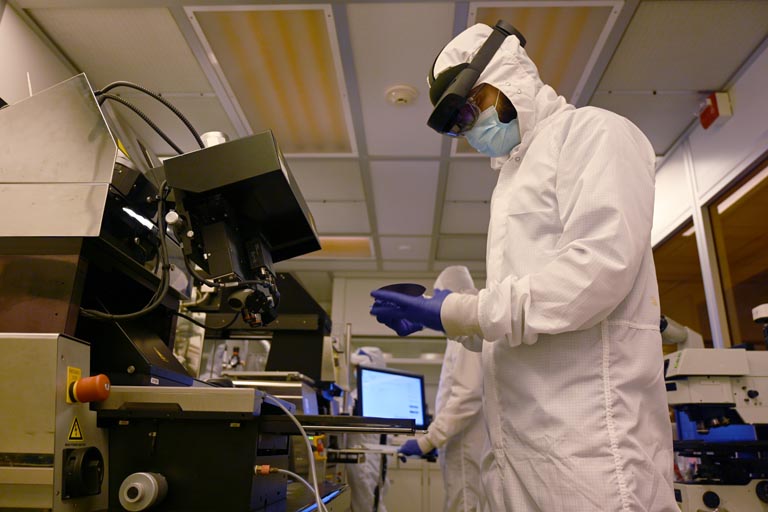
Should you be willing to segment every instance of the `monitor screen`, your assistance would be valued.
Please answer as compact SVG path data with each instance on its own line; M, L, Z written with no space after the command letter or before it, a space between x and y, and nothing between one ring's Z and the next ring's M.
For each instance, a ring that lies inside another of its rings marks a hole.
M417 429L424 429L428 426L425 401L424 376L388 369L359 366L357 371L358 407L359 414L366 417L372 417L394 419L413 419Z

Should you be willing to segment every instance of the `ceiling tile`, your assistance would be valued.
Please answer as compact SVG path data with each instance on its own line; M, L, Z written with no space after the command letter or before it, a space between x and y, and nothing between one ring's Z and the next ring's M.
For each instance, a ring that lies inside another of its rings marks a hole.
M383 259L408 260L426 260L429 258L431 243L431 237L380 237L379 239L381 250L381 255Z
M339 272L350 271L373 271L377 270L377 263L374 261L351 261L347 260L341 261L318 261L294 259L290 259L274 264L275 271L335 271Z
M221 131L228 135L231 140L237 138L237 134L218 98L214 96L176 96L170 95L165 98L185 115L198 133L204 133L210 131ZM190 132L182 122L166 107L154 99L147 96L130 93L122 95L146 114L175 143L185 151L200 149L198 145ZM143 121L135 114L118 103L109 101L113 108L120 113L121 118L129 123L132 128L153 151L157 156L172 156L176 155L173 149L169 146Z
M722 87L768 34L768 2L761 0L715 0L711 1L686 0L682 1L642 1L638 8L598 86L598 90L715 90Z
M297 158L287 158L288 165L299 186L305 199L309 201L335 200L356 201L364 199L363 188L360 173L359 161L349 159L343 160L333 159Z
M436 193L439 171L438 162L410 161L375 161L370 163L379 235L427 235L432 234Z
M485 202L463 202L447 201L444 205L440 233L463 234L487 233L490 217L490 205Z
M664 155L695 118L698 108L703 96L696 93L682 94L618 94L596 93L592 99L590 105L607 109L626 117L634 123L643 131L650 141L657 155Z
M425 261L383 261L383 271L396 271L421 272L428 271L428 263Z
M351 3L347 6L356 74L359 86L368 153L372 155L439 155L442 141L440 136L425 125L432 110L426 80L428 70L443 45L452 38L454 2L407 3L403 2L380 2L373 4ZM386 102L385 93L388 87L403 83L416 88L420 95L410 104L394 106Z
M450 163L446 193L446 201L490 201L491 195L499 176L499 172L491 169L488 158L483 158L482 160L470 159L455 160Z
M164 8L37 8L27 10L49 36L77 66L87 74L92 86L99 89L111 82L121 80L131 81L157 92L211 92L212 88L169 11Z
M347 202L336 201L332 202L308 202L307 204L316 224L319 234L338 234L355 233L362 234L370 232L370 226L366 207L364 202Z
M486 237L463 237L459 238L447 237L441 237L438 242L437 260L479 261L485 261L486 251Z

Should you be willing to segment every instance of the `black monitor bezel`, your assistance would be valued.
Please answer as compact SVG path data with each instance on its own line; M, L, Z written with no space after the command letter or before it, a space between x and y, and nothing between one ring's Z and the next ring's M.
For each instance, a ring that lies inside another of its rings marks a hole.
M382 368L363 365L358 365L356 373L357 397L357 401L355 409L355 414L361 416L363 411L362 405L364 398L362 386L362 372L365 370L382 373L419 378L421 385L421 391L422 413L421 421L416 420L415 428L419 430L425 430L429 425L430 420L427 409L425 383L424 375L400 370L396 370L388 368ZM410 418L393 418L396 419L412 419Z

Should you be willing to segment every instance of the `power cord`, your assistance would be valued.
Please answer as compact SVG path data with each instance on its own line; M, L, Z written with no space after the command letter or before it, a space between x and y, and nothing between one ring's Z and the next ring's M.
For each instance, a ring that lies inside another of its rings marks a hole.
M305 441L308 455L308 462L311 472L313 487L311 487L314 493L318 512L327 512L327 509L320 496L317 475L311 443L307 434L303 427L294 415L281 403L280 399L268 394L264 394L268 397L272 398L277 406L285 413L298 428Z
M136 106L132 103L119 96L102 93L99 98L99 106L107 99L117 102L127 107L139 116L147 124L175 151L179 154L183 154L185 152L177 145L144 113Z
M160 284L147 305L138 311L124 314L112 314L96 310L81 308L81 312L84 316L98 320L107 321L128 320L138 318L151 312L157 308L165 298L170 288L170 267L168 255L167 239L165 233L166 228L164 219L165 199L165 189L168 184L164 181L160 188L160 192L157 199L158 206L157 211L158 220L159 254L161 263L160 267L161 271Z
M312 485L305 479L296 473L291 471L280 468L273 467L268 465L258 465L254 467L254 473L257 475L266 475L270 473L280 473L285 474L291 477L305 485L314 495L314 489ZM325 504L323 502L323 509L327 512L327 508L325 508Z
M187 320L197 326L204 328L209 331L211 330L216 331L223 331L227 329L233 325L237 320L240 316L241 313L238 311L232 319L225 325L219 328L212 328L208 327L204 324L198 321L192 317L178 311L171 311L171 314L178 316Z

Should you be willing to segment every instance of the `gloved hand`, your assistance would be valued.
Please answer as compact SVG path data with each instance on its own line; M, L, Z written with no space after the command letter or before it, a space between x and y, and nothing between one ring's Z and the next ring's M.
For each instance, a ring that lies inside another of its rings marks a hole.
M376 300L371 310L371 314L376 316L377 320L395 331L399 336L404 337L421 330L425 327L422 324L410 321L403 317L402 314L398 308Z
M403 320L409 322L412 328L416 324L436 330L445 332L440 317L440 312L444 299L452 292L448 290L435 290L433 297L421 296L413 296L386 290L375 290L370 294L376 299L370 313L378 318L377 320L395 330L401 336L409 334L414 331L402 335L394 326L403 327L396 322ZM404 333L408 329L403 329Z
M415 455L421 456L423 454L419 446L417 441L414 439L409 439L399 448L398 453L408 456Z

